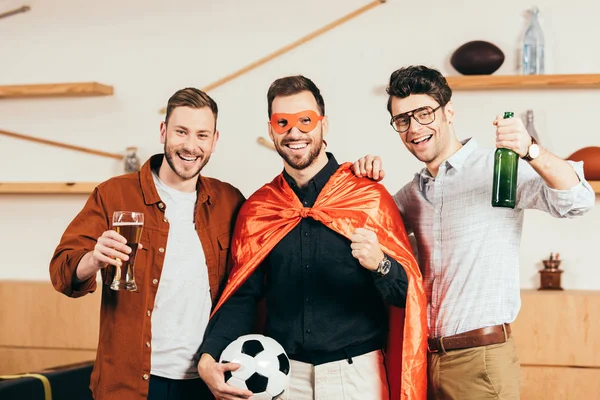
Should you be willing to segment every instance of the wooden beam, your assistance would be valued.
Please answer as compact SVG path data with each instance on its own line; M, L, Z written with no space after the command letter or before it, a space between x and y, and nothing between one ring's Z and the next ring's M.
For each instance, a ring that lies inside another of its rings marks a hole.
M274 144L270 141L266 139L263 137L258 137L257 140L258 143L263 146L269 148L269 149L274 151L276 150Z
M124 156L120 154L112 153L83 147L46 139L43 139L27 135L3 130L0 130L0 135L2 135L34 142L38 143L82 152L90 154L122 160Z
M49 97L78 97L101 96L113 95L113 87L95 82L81 82L79 83L64 83L42 84L10 85L6 85L0 86L0 99L5 98L26 98Z
M90 194L99 183L87 182L68 182L64 183L50 182L33 182L29 183L19 182L0 182L0 194Z
M252 70L284 54L305 43L348 21L369 10L381 4L386 2L386 0L375 0L370 3L342 17L291 43L263 57L228 75L210 84L202 89L203 91L207 92L216 88ZM163 114L166 113L166 108L162 108L159 112Z
M21 7L11 10L1 13L0 14L0 19L26 12L30 10L30 7L28 6L21 6Z

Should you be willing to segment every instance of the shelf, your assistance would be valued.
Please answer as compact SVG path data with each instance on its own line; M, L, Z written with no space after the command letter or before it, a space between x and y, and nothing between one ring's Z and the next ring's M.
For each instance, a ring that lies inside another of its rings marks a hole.
M588 181L588 182L592 187L593 188L595 193L598 194L600 194L600 181Z
M48 182L22 183L23 182L0 182L0 194L90 194L99 183L87 182L68 182L64 183Z
M568 89L600 88L600 74L571 74L569 75L518 75L514 76L508 75L481 75L459 76L447 76L446 78L449 85L453 91L482 90L525 89Z
M77 97L100 96L113 95L113 87L95 82L82 82L78 83L67 83L45 84L15 85L0 85L0 99L7 98L25 98L48 97Z

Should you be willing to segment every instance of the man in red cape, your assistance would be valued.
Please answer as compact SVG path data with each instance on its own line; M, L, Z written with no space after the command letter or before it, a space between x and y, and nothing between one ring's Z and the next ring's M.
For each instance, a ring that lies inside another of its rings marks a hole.
M394 400L425 400L426 394L426 300L422 285L422 277L411 250L401 217L392 197L383 186L370 180L356 177L350 170L350 162L337 167L320 191L311 208L303 205L283 173L253 194L242 207L239 213L231 245L234 267L222 296L213 311L214 316L261 265L273 250L303 219L310 218L351 241L352 254L366 268L376 272L360 254L364 238L356 232L373 231L377 248L370 251L374 254L378 251L398 262L404 270L408 279L405 308L388 305L389 328L385 351L385 359L390 398ZM216 355L210 351L218 340L212 337L210 324L201 350L202 356L199 367L200 374L217 397L227 399L250 394L236 389L224 383L223 374L236 368L215 363ZM288 154L275 142L287 165L295 166L296 173L300 165ZM316 116L305 112L297 114L297 123L301 124ZM388 388L384 389L381 395L372 392L373 400L387 396ZM323 148L318 148L313 157L327 157ZM326 164L331 168L333 155ZM293 114L284 114L293 122ZM312 127L299 127L302 132ZM284 133L295 129L288 127Z

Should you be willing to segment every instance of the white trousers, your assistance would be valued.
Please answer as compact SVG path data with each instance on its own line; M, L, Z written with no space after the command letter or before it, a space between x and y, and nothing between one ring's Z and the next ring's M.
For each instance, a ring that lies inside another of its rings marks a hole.
M289 385L279 400L389 400L389 391L383 353L378 350L352 358L352 364L345 359L315 366L305 363L291 360L291 373Z

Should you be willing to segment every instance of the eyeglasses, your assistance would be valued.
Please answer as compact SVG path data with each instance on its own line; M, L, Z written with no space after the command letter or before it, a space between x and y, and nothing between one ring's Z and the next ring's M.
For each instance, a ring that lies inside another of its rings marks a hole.
M282 134L290 130L294 127L297 127L301 132L306 133L310 132L317 126L318 122L322 120L325 116L319 116L314 110L306 110L294 114L278 113L273 113L269 122L275 132L279 134Z
M438 109L442 107L440 104L437 108L433 108L429 106L421 107L411 111L393 116L390 121L391 126L399 133L403 133L407 131L410 127L411 121L411 117L415 119L419 124L424 125L428 125L435 121L435 113Z

